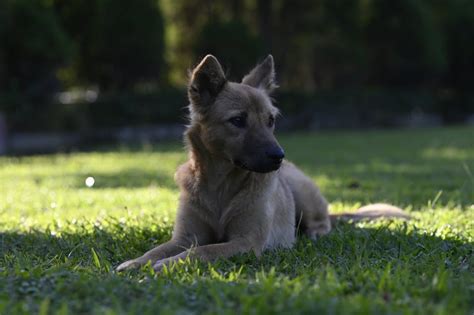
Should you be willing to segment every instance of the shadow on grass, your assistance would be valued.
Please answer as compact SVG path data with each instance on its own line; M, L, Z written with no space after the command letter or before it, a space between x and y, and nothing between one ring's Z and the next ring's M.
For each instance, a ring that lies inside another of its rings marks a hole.
M186 308L200 314L216 303L227 303L250 296L255 296L265 301L281 290L286 278L298 280L292 286L303 290L295 291L279 303L285 303L299 297L310 300L315 296L305 296L306 288L320 297L309 304L308 313L317 306L332 313L318 301L339 298L351 310L353 301L351 295L368 295L372 298L382 295L384 306L392 294L409 306L431 303L442 298L453 303L456 310L469 304L469 287L474 269L472 264L473 244L449 237L445 239L418 231L408 232L406 225L390 229L388 224L377 228L360 228L347 224L341 224L329 235L313 242L306 238L299 238L293 249L267 251L258 259L252 254L244 254L228 259L221 259L211 265L193 262L179 266L167 275L158 275L153 280L148 271L134 271L118 274L112 271L119 263L139 255L171 237L171 227L166 227L156 230L149 228L125 228L117 224L109 232L96 227L91 232L64 233L57 237L48 232L33 231L28 233L0 232L0 291L7 295L10 305L29 303L34 310L47 298L53 309L58 309L67 301L68 309L74 312L85 313L111 306L121 311L147 304L142 301L157 301L152 308L154 314L157 309L172 307L176 310ZM232 278L231 274L237 272L239 278ZM216 289L223 294L212 295Z
M413 264L413 268L421 268L425 262L427 266L435 262L444 262L445 267L463 270L469 268L474 272L471 258L474 253L474 243L451 237L442 237L418 230L408 230L409 223L405 223L389 229L390 222L377 227L359 227L341 221L330 234L314 242L300 235L294 249L285 249L265 252L258 260L252 255L241 255L229 260L231 264L241 262L248 264L250 269L259 269L269 267L276 267L283 272L292 273L293 268L287 263L324 265L329 264L337 268L344 265L349 269L352 263L374 264L381 268L389 261L398 261ZM40 265L47 269L56 265L81 266L94 268L94 260L92 249L105 261L114 266L125 260L136 257L153 247L166 241L171 238L171 226L165 226L157 229L124 227L117 223L110 231L96 227L87 233L85 228L76 232L65 232L55 236L49 231L14 232L0 232L0 266L5 269L30 268ZM278 267L280 259L284 259L284 264Z

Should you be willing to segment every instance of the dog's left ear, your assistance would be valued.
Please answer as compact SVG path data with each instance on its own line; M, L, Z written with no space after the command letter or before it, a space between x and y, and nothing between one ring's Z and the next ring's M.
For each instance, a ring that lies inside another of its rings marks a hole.
M272 55L268 55L264 61L258 65L248 74L242 79L242 83L265 91L269 94L279 86L275 83L275 78L274 61Z

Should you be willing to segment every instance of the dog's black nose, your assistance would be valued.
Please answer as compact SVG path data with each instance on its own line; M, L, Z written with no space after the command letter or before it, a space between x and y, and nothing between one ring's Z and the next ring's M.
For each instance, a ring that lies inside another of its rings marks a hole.
M285 156L284 152L282 148L278 146L274 146L276 147L272 147L266 150L266 153L267 157L273 160L282 160Z

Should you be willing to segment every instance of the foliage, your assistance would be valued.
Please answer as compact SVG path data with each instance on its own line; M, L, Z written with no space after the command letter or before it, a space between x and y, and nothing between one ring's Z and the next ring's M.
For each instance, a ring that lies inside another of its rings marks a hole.
M48 96L57 89L58 83L54 72L62 65L71 59L73 44L68 35L61 26L52 7L39 0L32 1L24 0L7 0L2 2L0 25L0 68L4 71L0 71L0 92L7 92L34 98L41 99Z
M184 90L172 89L163 89L158 93L117 93L101 96L95 103L81 104L76 104L79 106L84 106L88 109L82 120L88 123L85 127L89 128L112 127L146 124L173 123L177 122L182 123L186 122L187 114L186 103L187 105L186 93Z
M474 69L474 2L469 0L436 1L432 0L346 0L342 1L324 0L313 1L299 0L204 1L198 0L102 0L92 1L70 0L7 0L0 3L0 110L6 113L13 130L19 117L35 116L56 106L50 102L53 95L62 89L94 87L106 95L116 94L158 93L169 86L182 88L185 84L187 71L207 53L215 53L228 71L231 79L237 80L268 53L275 55L279 83L284 93L314 95L331 91L335 94L358 90L361 95L376 90L402 94L408 90L415 94L430 94L429 111L441 114L446 123L461 122L474 111L474 100L470 75ZM427 103L412 106L411 110L427 107ZM133 111L134 103L125 112ZM326 112L331 109L327 103Z
M155 0L124 1L101 0L93 2L73 1L56 1L57 10L62 18L65 27L76 40L79 47L75 62L75 70L78 76L83 82L96 84L105 90L118 89L132 89L137 84L150 81L158 82L163 69L164 41L164 32L163 19L160 9Z
M443 34L436 27L433 16L433 12L425 2L413 0L390 1L380 0L374 0L367 19L367 35L371 61L370 66L372 70L370 74L369 82L373 85L412 86L419 86L430 80L436 79L443 70L446 60L444 43L442 39Z
M178 196L177 188L172 179L176 166L187 158L179 143L139 149L122 148L110 151L42 156L0 158L0 301L0 313L13 314L40 313L137 314L176 313L198 313L221 314L245 313L392 314L467 314L473 311L472 286L474 279L473 253L474 147L471 128L432 129L434 130L350 132L287 135L280 137L288 156L318 183L330 202L333 211L349 210L369 202L385 201L405 207L415 219L407 223L386 221L353 225L341 224L330 234L314 243L301 237L294 248L265 252L260 259L248 254L207 264L191 261L176 265L161 274L155 274L149 269L118 274L113 271L114 266L170 238ZM96 178L93 188L85 187L84 180L89 176Z
M418 114L439 115L443 117L450 117L449 107L451 103L435 97L427 90L375 89L364 89L348 88L335 90L322 90L317 93L304 93L296 91L278 91L274 94L275 102L282 114L281 127L285 129L328 128L346 128L397 127L412 116ZM9 126L12 130L28 132L37 131L86 131L93 132L104 128L162 124L185 123L188 115L186 93L185 89L164 88L154 92L125 92L101 93L95 101L81 99L70 104L63 104L57 101L47 103L41 106L36 106L34 110L24 108L21 104L28 99L5 95L0 98L0 102L14 105L15 110L9 115ZM471 103L465 102L463 107L458 110L458 114L465 114L474 110L472 99ZM32 121L23 118L32 113L36 119Z
M245 74L249 71L248 67L256 62L263 54L262 45L257 36L251 32L247 25L239 21L235 20L227 22L220 21L216 19L210 19L204 26L201 32L196 38L194 45L194 55L199 56L204 56L209 53L219 57L220 61L228 73L228 78L239 82Z
M345 128L397 127L406 125L411 118L417 115L427 115L428 119L434 115L434 124L439 124L441 119L448 121L454 116L454 121L461 119L474 111L474 98L467 96L453 99L451 94L433 95L429 89L386 89L380 88L362 89L353 88L320 90L316 93L308 93L292 90L277 90L274 94L275 103L282 112L281 127L286 130ZM28 98L15 95L0 95L0 103L9 104L8 121L10 130L27 132L38 131L50 132L73 131L84 131L93 132L103 128L167 124L182 124L186 122L188 112L186 107L188 103L185 89L163 88L153 92L141 91L132 92L128 91L99 94L97 99L92 101L82 98L70 104L61 104L58 99L35 107ZM33 115L35 120L24 120L28 115ZM457 106L455 113L451 110L453 106Z
M187 118L186 99L186 92L182 89L161 89L155 93L137 92L103 93L94 102L83 98L70 104L62 104L57 100L45 103L40 106L34 106L34 109L24 108L23 104L30 104L26 98L21 98L5 95L0 98L0 103L11 104L14 109L8 117L9 128L16 131L29 132L62 132L66 131L73 132L87 131L92 132L116 127L165 124L185 123ZM35 120L25 120L25 116L34 114Z

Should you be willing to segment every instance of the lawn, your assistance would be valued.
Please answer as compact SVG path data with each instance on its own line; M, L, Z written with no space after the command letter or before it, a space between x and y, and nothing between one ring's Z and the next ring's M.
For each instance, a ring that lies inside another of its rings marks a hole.
M125 314L154 314L161 313L198 314L255 313L357 314L378 313L401 314L474 314L474 127L453 128L393 131L299 133L279 136L288 156L317 182L331 204L332 211L350 210L366 203L384 201L404 207L414 218L411 222L383 221L353 225L343 222L329 235L315 242L301 236L293 249L269 251L259 258L249 254L207 264L187 260L157 275L148 267L138 271L116 273L113 267L170 238L179 193L173 179L174 169L187 158L179 142L133 149L119 147L95 152L0 158L0 314ZM85 185L86 177L94 177L95 183L92 188Z

